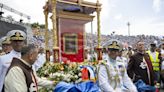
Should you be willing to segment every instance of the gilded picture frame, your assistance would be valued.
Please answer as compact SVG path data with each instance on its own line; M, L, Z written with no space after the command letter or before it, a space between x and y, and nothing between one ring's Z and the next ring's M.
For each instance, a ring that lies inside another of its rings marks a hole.
M63 47L64 53L69 54L74 54L78 53L78 34L73 33L75 34L70 33L72 34L68 33L65 33L63 36Z

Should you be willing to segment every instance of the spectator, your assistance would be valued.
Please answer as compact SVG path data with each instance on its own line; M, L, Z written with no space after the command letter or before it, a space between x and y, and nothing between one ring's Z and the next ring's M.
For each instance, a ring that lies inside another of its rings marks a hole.
M160 53L156 51L156 42L155 44L154 42L150 44L150 50L147 51L148 54L150 58L150 60L152 64L154 73L155 73L155 81L156 83L160 83L160 63L161 65Z
M10 66L11 62L14 56L15 57L19 58L21 57L21 53L20 52L25 43L26 37L26 35L23 31L19 30L12 30L11 32L10 30L7 34L7 35L10 39L12 48L14 49L9 53L0 57L0 80L1 78L0 85L0 92L1 92L3 85L4 79L9 66Z
M30 44L30 45L23 47L21 51L21 59L19 58L15 58L17 57L13 58L13 59L9 68L8 69L7 75L6 75L4 84L4 88L5 92L37 92L38 90L38 86L39 86L38 82L38 78L33 71L32 66L37 59L38 53L38 48L33 45ZM48 82L41 85L42 86L52 86L53 84L53 82L49 81L45 81Z
M154 85L154 73L153 69L152 64L148 55L148 54L145 53L145 51L144 42L142 41L138 41L137 44L137 50L138 52L131 56L130 59L129 63L128 64L127 70L129 77L134 81L132 82L136 82L140 79L142 79L144 83L145 82L148 85Z
M10 53L10 52L12 49L10 38L9 39L6 35L5 37L2 37L1 40L2 50L4 54L3 55Z
M46 61L46 56L44 50L44 48L42 47L39 48L39 53L36 61L33 65L33 67L34 67L36 71L43 66L43 65Z

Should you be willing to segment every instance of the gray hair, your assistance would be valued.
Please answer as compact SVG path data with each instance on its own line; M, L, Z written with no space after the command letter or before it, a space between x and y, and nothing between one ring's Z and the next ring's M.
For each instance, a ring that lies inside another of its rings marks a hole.
M25 46L21 49L21 55L23 56L28 54L32 52L32 51L36 51L34 50L38 48L33 44L30 44Z

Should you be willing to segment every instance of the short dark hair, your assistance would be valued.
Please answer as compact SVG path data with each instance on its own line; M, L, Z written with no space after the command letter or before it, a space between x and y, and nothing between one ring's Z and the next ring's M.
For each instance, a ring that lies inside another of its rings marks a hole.
M108 51L119 51L119 49L112 48L108 48Z
M31 52L31 51L35 51L33 50L37 48L34 44L30 44L25 46L21 49L21 55L23 56Z
M136 44L138 44L140 42L144 42L144 40L140 40L142 39L138 40Z
M156 47L156 44L152 43L149 45L152 47Z

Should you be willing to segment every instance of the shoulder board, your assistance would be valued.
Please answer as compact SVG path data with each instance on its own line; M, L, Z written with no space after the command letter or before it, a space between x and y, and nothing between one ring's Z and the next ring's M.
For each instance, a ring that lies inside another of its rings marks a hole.
M98 64L102 65L106 65L108 63L104 60L102 60L98 62L100 63Z

